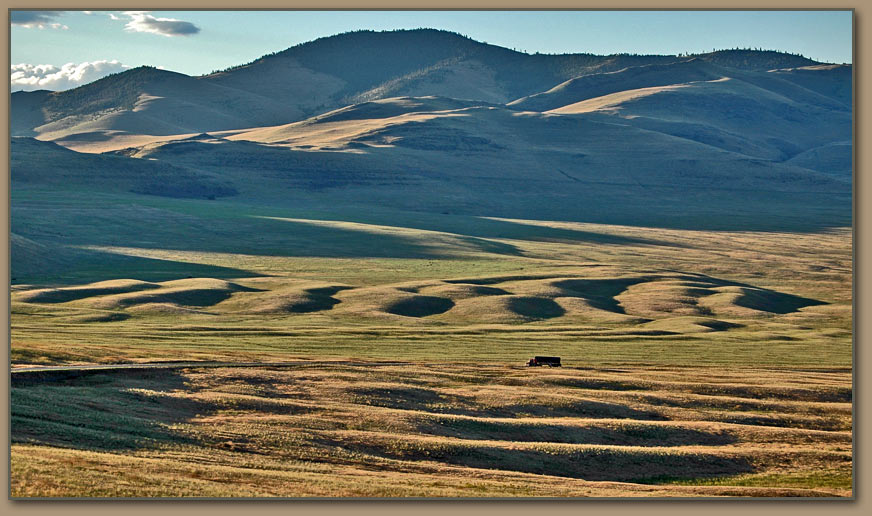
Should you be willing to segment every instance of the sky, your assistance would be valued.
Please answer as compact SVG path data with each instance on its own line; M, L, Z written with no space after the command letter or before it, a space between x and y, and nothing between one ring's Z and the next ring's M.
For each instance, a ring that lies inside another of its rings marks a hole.
M764 48L800 54L821 62L852 63L852 13L848 11L11 11L11 91L41 89L64 90L128 68L149 65L191 75L200 75L251 61L263 55L321 37L359 29L385 30L427 27L453 31L484 42L531 53L590 53L604 55L618 53L661 54L698 53L727 48Z

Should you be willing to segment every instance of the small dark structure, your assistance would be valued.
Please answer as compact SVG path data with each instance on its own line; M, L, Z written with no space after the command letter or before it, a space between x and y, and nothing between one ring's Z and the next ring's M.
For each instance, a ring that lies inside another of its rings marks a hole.
M561 367L561 361L560 357L546 356L536 356L529 360L526 365L529 367L538 366Z

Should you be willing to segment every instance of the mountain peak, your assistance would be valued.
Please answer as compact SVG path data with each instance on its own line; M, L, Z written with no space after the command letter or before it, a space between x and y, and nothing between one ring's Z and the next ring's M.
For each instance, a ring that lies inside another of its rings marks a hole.
M447 30L428 28L377 31L366 29L346 32L319 38L292 46L284 50L265 55L249 63L231 67L216 73L226 73L250 66L284 58L296 59L304 66L314 69L329 68L331 73L342 77L342 69L348 69L357 72L371 68L372 63L383 67L388 60L396 63L395 68L405 73L421 68L422 63L429 65L443 60L486 48L513 53L517 52L477 41L467 36Z
M145 80L168 77L188 76L184 74L147 65L143 65L109 75L100 80L112 78L116 80L120 78L135 78L141 80Z
M92 113L96 111L108 109L132 109L145 87L160 81L182 79L190 79L187 75L150 66L141 66L120 72L108 75L91 83L69 90L57 92L53 92L47 96L46 111L50 113L63 113L64 115Z
M403 29L378 31L372 30L356 30L323 37L296 45L277 53L277 55L293 54L300 50L335 45L346 45L350 43L365 42L414 42L419 44L432 43L444 43L449 42L471 46L486 46L486 43L479 42L467 36L454 32L440 29L428 28L418 28L414 29Z

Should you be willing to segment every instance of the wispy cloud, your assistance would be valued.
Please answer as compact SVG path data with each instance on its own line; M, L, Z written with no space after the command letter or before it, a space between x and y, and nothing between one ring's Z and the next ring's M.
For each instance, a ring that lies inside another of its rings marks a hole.
M188 36L196 34L200 32L200 28L192 23L172 18L158 18L153 16L146 11L127 11L122 14L130 16L130 21L126 24L125 29L132 32L152 33L169 37L180 36ZM116 16L112 19L118 19Z
M92 82L107 75L125 70L130 67L116 60L102 60L93 62L73 63L68 63L60 67L46 64L11 64L11 74L10 85L11 91L30 91L44 89L58 91L69 89Z
M10 23L13 25L28 28L34 28L43 29L48 28L67 30L69 27L56 21L56 18L62 15L63 11L28 11L12 10L10 13Z

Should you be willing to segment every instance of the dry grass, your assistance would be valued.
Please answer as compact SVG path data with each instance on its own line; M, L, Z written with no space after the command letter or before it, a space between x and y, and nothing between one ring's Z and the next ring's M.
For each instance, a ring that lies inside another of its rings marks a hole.
M146 290L158 288L157 284L134 280L108 280L84 286L60 288L39 289L20 291L12 295L12 300L31 303L63 303L80 299Z
M286 496L843 496L851 494L851 375L841 372L711 368L534 369L495 365L358 363L317 363L284 367L232 368L94 375L51 384L18 383L13 389L12 496Z
M622 104L634 101L647 96L654 95L666 91L670 91L682 88L692 87L692 84L676 84L676 85L653 87L624 91L578 102L548 111L549 113L562 114L579 114L592 112L601 110L616 109Z
M393 234L397 241L440 253L408 257L395 247L381 257L299 256L140 247L100 247L116 256L249 271L248 277L102 282L63 286L39 284L13 286L11 324L13 365L136 362L161 360L310 361L298 368L233 368L136 375L100 375L52 384L15 386L13 396L13 495L25 496L845 496L851 494L852 300L851 234L847 229L816 233L758 233L667 230L542 221L513 221L507 234L488 234L488 219L479 225L442 232L408 230ZM374 215L366 224L343 226L349 247L369 245L390 224ZM560 355L568 368L536 370L515 367L536 354ZM103 268L95 279L138 277ZM356 364L318 363L323 359L350 360ZM424 215L408 226L428 226ZM478 252L467 245L474 234Z

